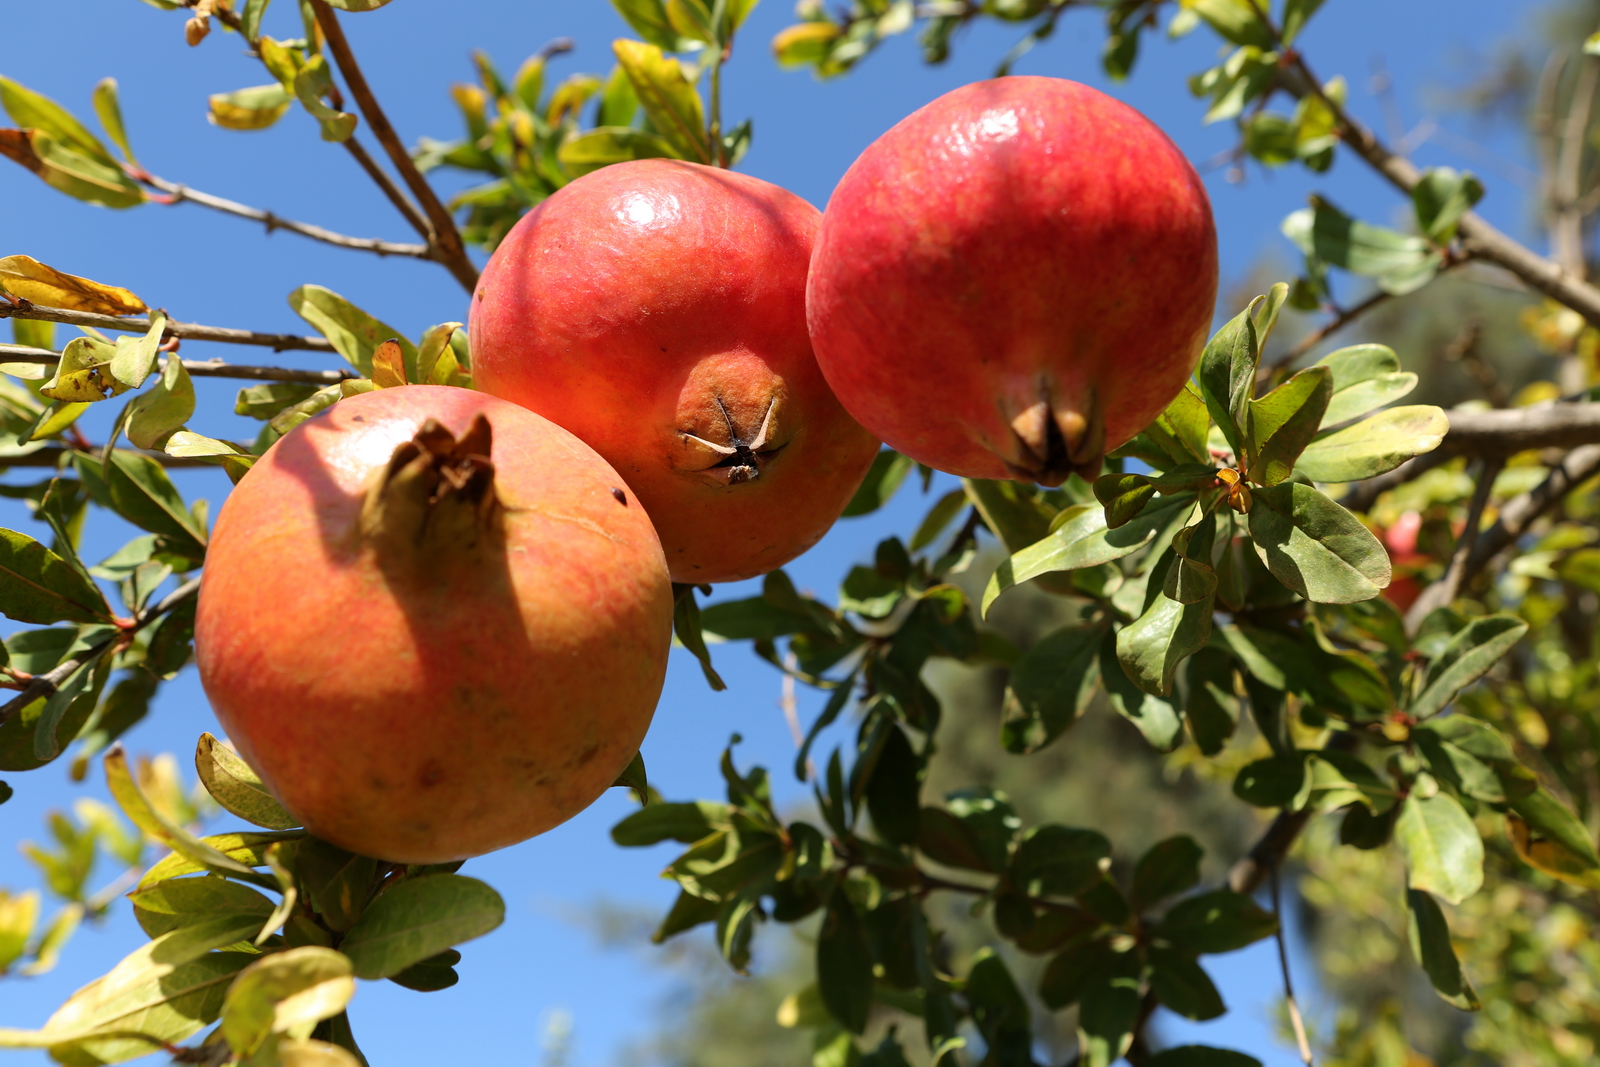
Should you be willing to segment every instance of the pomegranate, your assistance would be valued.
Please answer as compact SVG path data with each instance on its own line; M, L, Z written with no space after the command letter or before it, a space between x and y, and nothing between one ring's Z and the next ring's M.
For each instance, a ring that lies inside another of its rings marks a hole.
M202 579L195 633L202 682L223 727L280 802L316 836L350 850L393 862L430 863L466 858L519 842L573 817L610 786L638 750L663 685L673 602L662 551L643 510L607 464L568 432L515 405L463 389L407 385L348 398L285 435L242 480L221 509Z
M609 166L572 182L518 221L484 269L469 316L475 386L536 411L577 435L620 471L656 525L674 581L717 582L753 577L779 567L815 543L838 517L865 475L879 445L836 401L814 360L805 322L805 281L819 213L797 195L752 177L686 162L647 160Z
M808 319L819 365L846 410L890 446L929 466L964 476L1059 484L1072 473L1094 477L1104 453L1126 442L1158 415L1190 377L1210 328L1218 279L1216 237L1208 198L1192 166L1161 131L1133 109L1091 88L1063 79L1017 76L975 83L948 93L906 118L868 147L836 187L819 231L808 289Z

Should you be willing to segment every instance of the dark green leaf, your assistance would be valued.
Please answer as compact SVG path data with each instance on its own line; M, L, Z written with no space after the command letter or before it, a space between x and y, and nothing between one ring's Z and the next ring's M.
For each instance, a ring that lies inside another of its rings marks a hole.
M1185 717L1196 744L1204 755L1213 756L1222 750L1235 731L1239 715L1238 700L1234 692L1235 676L1231 657L1219 649L1204 648L1188 660L1186 687Z
M1111 968L1116 955L1107 940L1096 940L1071 945L1052 959L1041 976L1039 993L1044 1004L1052 1010L1059 1010L1077 1002L1091 983L1105 974Z
M652 942L659 944L672 936L702 924L715 922L720 910L719 903L681 890L670 911L652 936Z
M1177 745L1182 727L1182 720L1177 710L1171 703L1142 689L1131 680L1119 661L1120 634L1107 633L1100 648L1100 671L1113 710L1133 723L1152 746L1166 752Z
M455 967L462 958L458 951L451 949L420 962L396 974L389 976L389 980L405 988L421 992L431 992L453 987L460 979Z
M1600 858L1584 824L1547 790L1540 788L1524 791L1512 789L1508 784L1507 793L1513 796L1508 822L1512 841L1520 857L1530 865L1556 878L1591 889L1600 888Z
M241 915L254 917L256 928L260 927L274 910L274 902L256 890L216 875L171 879L129 894L136 920L149 937L154 938L178 928L212 920L221 915Z
M1493 726L1464 714L1457 713L1446 717L1434 718L1414 729L1414 735L1430 734L1481 760L1493 762L1514 760L1515 756L1505 735Z
M1263 1067L1261 1061L1252 1056L1231 1050L1195 1045L1187 1045L1165 1049L1151 1057L1147 1062L1148 1067Z
M851 517L872 513L885 505L899 488L906 476L915 467L915 462L908 457L889 449L883 449L876 456L865 478L840 516Z
M144 530L172 539L177 550L197 558L202 557L208 534L186 505L164 470L157 461L141 454L119 449L114 451L104 469L105 487L112 508L125 519ZM78 469L83 470L84 462L80 457Z
M1002 708L1001 740L1008 751L1020 754L1034 752L1051 743L1080 717L1091 699L1099 682L1098 649L1105 632L1102 626L1071 626L1053 632L1038 641L1012 668Z
M1126 1052L1132 1041L1140 1010L1140 965L1133 952L1113 956L1109 973L1101 975L1085 989L1080 999L1078 1023L1081 1063L1086 1067L1108 1067Z
M1162 1005L1181 1016L1192 1020L1203 1021L1219 1017L1227 1011L1223 999L1204 969L1195 957L1169 948L1153 947L1149 953L1151 988Z
M1046 824L1032 828L1019 844L1011 861L1009 873L1012 883L1034 896L1076 896L1101 880L1110 860L1111 847L1104 835L1096 831Z
M1392 295L1403 295L1421 287L1437 273L1441 260L1439 252L1426 240L1354 220L1319 197L1312 197L1312 207L1294 213L1284 220L1282 231L1307 257L1374 279L1380 288Z
M919 796L924 762L917 756L903 730L891 724L888 728L884 745L865 787L864 796L873 827L884 840L897 845L911 845L918 839L920 805Z
M967 980L966 991L974 1022L984 1039L987 1050L986 1061L996 1067L1033 1067L1031 1013L1026 1000L1002 959L987 947L976 952Z
M1156 927L1154 933L1180 950L1193 954L1213 954L1230 952L1272 935L1278 928L1277 918L1254 903L1248 896L1228 890L1217 890L1182 900L1171 908Z
M351 931L362 917L377 880L378 862L374 859L353 854L314 837L308 837L301 842L296 852L293 866L300 887L307 895L327 926L337 932Z
M1275 578L1307 599L1321 603L1349 603L1373 598L1390 583L1391 571L1389 556L1380 542L1355 516L1309 485L1291 482L1255 491L1248 526L1258 554Z
M1459 221L1483 196L1483 186L1471 172L1458 172L1448 167L1434 167L1425 171L1412 189L1411 196L1419 227L1428 238L1438 244L1447 244L1454 238Z
M1430 894L1414 889L1407 889L1406 896L1408 911L1408 935L1413 953L1441 997L1454 1006L1465 1011L1477 1011L1480 1007L1476 993L1464 975L1452 944L1446 919L1439 905Z
M1478 618L1457 633L1430 665L1421 692L1408 710L1416 719L1425 719L1441 711L1461 689L1480 678L1527 633L1528 624L1515 616L1502 614Z
M1273 808L1289 806L1305 787L1305 761L1297 755L1287 756L1274 756L1252 762L1241 769L1234 780L1233 790L1236 796L1255 806Z
M397 974L453 946L488 933L503 923L505 908L499 894L481 881L454 874L437 874L399 882L374 899L339 946L351 959L357 976L369 980Z
M1108 529L1115 529L1123 526L1138 515L1156 494L1156 489L1149 478L1136 474L1111 473L1103 475L1094 481L1094 493L1105 509L1105 524Z
M0 529L0 612L19 622L38 624L66 621L85 623L109 621L111 612L98 588L77 569L39 542L19 532Z
M1245 430L1249 400L1253 392L1258 352L1252 313L1261 297L1226 324L1211 338L1203 352L1198 372L1198 380L1207 409L1236 456L1244 455Z
M1136 866L1129 894L1130 905L1137 912L1142 912L1160 901L1187 891L1200 882L1200 864L1203 853L1201 846L1189 835L1178 835L1157 843L1143 855Z
M712 666L711 657L703 636L701 616L693 585L675 583L673 587L675 599L674 618L674 633L679 642L697 658L708 683L714 692L726 689L726 685Z
M873 977L871 948L864 928L847 894L840 886L830 895L822 927L818 934L816 963L818 984L822 1000L835 1020L849 1031L859 1034L864 1031L872 1003Z
M1262 486L1276 485L1289 477L1297 460L1319 430L1333 391L1331 372L1327 368L1314 366L1301 371L1263 397L1248 402L1245 444L1250 480Z

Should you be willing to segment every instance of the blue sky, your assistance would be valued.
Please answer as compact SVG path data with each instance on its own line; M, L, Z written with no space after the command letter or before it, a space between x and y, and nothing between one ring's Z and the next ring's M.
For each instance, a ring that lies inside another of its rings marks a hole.
M471 863L466 870L500 888L509 904L506 926L466 949L460 986L424 997L386 983L364 984L351 1008L358 1038L378 1067L449 1062L536 1062L538 1019L551 1010L569 1011L576 1027L572 1067L598 1067L651 1027L668 979L639 951L606 950L569 916L601 898L663 910L674 888L656 877L667 853L615 849L606 833L631 803L615 790L582 816L541 838ZM181 16L127 0L6 0L0 71L89 118L89 92L104 75L118 78L131 139L145 166L166 179L351 234L410 241L414 237L341 149L318 141L312 120L297 109L274 129L246 135L207 125L205 96L266 81L234 36L217 33L197 50L183 45ZM329 248L189 206L110 212L62 198L16 166L0 163L0 255L24 253L77 274L128 287L180 319L261 330L306 331L283 297L305 282L327 285L413 337L433 323L465 318L466 296L439 267ZM726 75L724 115L755 118L754 146L740 169L789 187L819 206L860 149L904 115L949 89L986 76L1018 34L987 27L963 36L947 66L923 67L910 40L894 41L849 78L830 83L775 68L765 42L791 18L783 0L768 0L753 14ZM1382 57L1392 74L1403 128L1436 117L1451 137L1477 140L1502 163L1460 156L1435 137L1415 151L1418 164L1477 168L1490 190L1481 210L1501 227L1542 249L1511 174L1528 163L1525 145L1475 129L1463 116L1430 112L1431 89L1464 81L1501 39L1525 27L1533 5L1484 0L1329 0L1301 41L1317 72L1350 78L1353 111L1382 130L1391 125L1367 86L1374 59ZM349 35L401 136L457 137L460 125L446 86L472 77L468 51L485 47L507 73L551 37L574 37L577 51L553 63L553 74L610 69L609 41L628 32L603 0L557 3L541 0L397 0L383 11L346 18ZM677 654L645 753L653 783L671 798L717 795L716 754L734 731L744 735L739 759L782 769L792 757L775 671L739 649L719 649L718 665L731 688L711 694L687 654ZM1211 64L1217 40L1203 30L1174 45L1152 37L1130 82L1107 84L1097 60L1104 29L1097 15L1075 12L1016 71L1084 80L1145 111L1199 164L1231 146L1231 126L1202 126L1203 106L1186 92L1185 78ZM1373 222L1399 219L1403 201L1353 159L1343 158L1327 176L1289 170L1230 186L1216 169L1206 174L1219 225L1225 286L1265 255L1293 262L1277 224L1315 189ZM1267 944L1218 960L1217 974L1234 1014L1214 1024L1167 1029L1172 1036L1247 1049L1273 1065L1297 1062L1270 1034L1277 965ZM36 1026L77 986L101 973L144 939L123 909L99 928L81 932L54 974L0 983L0 1026ZM790 569L798 584L824 595L882 537L911 530L923 503L908 491L881 514L846 521ZM164 688L153 715L126 739L135 752L175 751L186 765L199 731L216 728L192 671ZM81 794L104 795L98 774L74 787L62 766L9 777L17 797L0 809L0 842L43 835L43 814ZM200 433L249 438L256 425L230 415L233 385L202 380ZM106 556L134 532L99 512L84 555ZM220 501L228 487L220 472L184 473L183 491ZM0 855L0 885L21 890L37 880L21 856ZM298 36L294 5L282 0L267 15L267 33ZM0 525L37 531L19 503L2 503ZM186 343L185 357L247 359L242 353ZM780 797L799 799L798 786L779 772ZM313 357L284 353L283 363L315 365ZM106 414L84 422L98 440ZM802 719L817 710L802 694Z

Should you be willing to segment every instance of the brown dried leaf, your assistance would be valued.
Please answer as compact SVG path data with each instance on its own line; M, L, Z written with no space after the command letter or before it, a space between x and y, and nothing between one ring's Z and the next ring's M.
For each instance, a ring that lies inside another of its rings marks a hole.
M64 273L24 255L15 255L0 258L0 290L43 306L117 316L133 315L146 310L146 306L132 291Z

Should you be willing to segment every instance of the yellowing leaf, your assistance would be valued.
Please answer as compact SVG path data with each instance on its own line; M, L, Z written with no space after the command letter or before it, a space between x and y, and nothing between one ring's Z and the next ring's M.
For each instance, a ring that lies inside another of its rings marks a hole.
M397 339L390 339L378 346L372 357L373 373L372 379L379 389L408 385L403 349Z
M209 97L210 112L208 118L213 124L228 129L244 131L262 129L272 126L286 113L293 99L280 83L248 88Z
M145 202L144 191L126 175L114 161L85 153L70 143L59 140L43 129L0 129L0 153L28 169L57 190L84 201L118 209L133 207Z
M687 160L710 163L709 148L704 129L704 112L699 92L686 76L681 62L663 54L660 48L643 42L621 39L614 42L613 50L632 83L640 101L655 128Z
M131 291L65 273L24 255L12 255L0 259L0 288L11 295L43 306L117 316L133 315L145 310L147 306Z
M121 393L128 387L110 372L110 363L115 350L112 346L88 337L79 337L70 342L63 351L54 377L39 389L40 394L52 399L72 403L93 403Z

